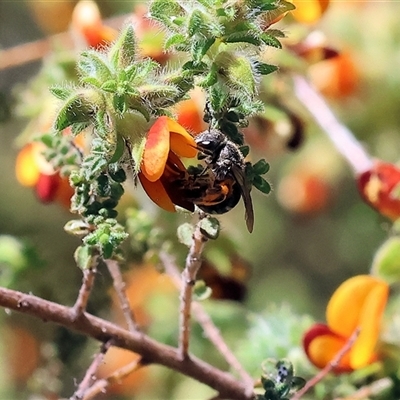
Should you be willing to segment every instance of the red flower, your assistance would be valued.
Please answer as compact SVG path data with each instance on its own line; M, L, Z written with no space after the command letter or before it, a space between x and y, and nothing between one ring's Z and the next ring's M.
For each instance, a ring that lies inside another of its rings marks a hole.
M376 161L371 169L363 173L357 178L358 188L363 199L371 206L383 215L393 220L395 220L400 217L400 169L393 164L380 161Z

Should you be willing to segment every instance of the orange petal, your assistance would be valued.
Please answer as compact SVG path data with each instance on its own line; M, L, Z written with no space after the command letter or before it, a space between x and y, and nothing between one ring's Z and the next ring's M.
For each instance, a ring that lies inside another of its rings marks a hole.
M306 0L308 1L293 0L292 3L296 5L296 9L291 12L293 16L297 21L305 23L313 23L319 20L327 8L329 4L329 0Z
M342 283L336 290L328 303L326 313L327 323L331 330L340 335L349 338L356 328L360 326L360 319L369 295L377 287L382 286L382 281L370 275L359 275L351 278Z
M171 150L176 154L181 157L194 158L197 154L197 147L196 143L194 139L179 123L172 119L167 117L160 117L163 118L167 118L167 123L170 134L170 142Z
M308 350L308 355L310 360L313 364L319 368L323 368L330 362L335 358L340 351L346 344L346 339L339 336L331 335L322 335L314 338L310 343ZM336 372L342 372L351 370L349 363L349 353L346 353L340 361L337 367Z
M178 123L191 131L192 133L197 134L201 132L205 129L205 124L201 116L199 111L199 107L196 101L192 99L188 99L179 103L177 107Z
M389 293L389 288L386 282L382 281L376 280L374 287L372 287L363 303L363 307L360 313L359 322L360 333L351 350L351 366L355 369L361 368L371 363L371 362L375 357L374 351L378 340L381 328L381 320L387 301Z
M155 182L160 178L164 171L170 148L170 135L167 122L167 117L163 116L156 120L156 121L151 127L147 135L147 137L144 151L142 161L141 171L150 182Z
M16 168L16 177L18 181L21 185L30 187L35 185L39 179L40 173L39 167L36 161L36 152L35 147L38 145L34 143L30 143L22 148L17 156L15 170Z
M166 210L166 211L175 212L175 207L173 203L169 197L162 183L158 180L153 182L147 179L143 173L139 173L138 176L141 183L145 191L151 200L160 207Z

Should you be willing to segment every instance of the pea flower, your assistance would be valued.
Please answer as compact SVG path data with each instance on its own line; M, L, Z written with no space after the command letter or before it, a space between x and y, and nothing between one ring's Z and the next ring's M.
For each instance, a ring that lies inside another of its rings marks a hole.
M383 215L393 220L394 220L400 217L400 169L393 164L380 161L376 161L370 170L363 173L357 178L358 188L363 199L371 206Z
M310 361L319 368L324 368L344 347L357 328L361 331L348 351L339 362L334 371L338 373L347 372L362 368L377 360L376 345L380 334L381 320L387 301L389 290L388 283L370 275L359 275L349 279L341 284L336 290L329 301L326 312L327 325L319 323L310 328L303 338L303 346Z
M166 210L171 212L175 212L175 205L178 205L193 212L194 208L192 203L180 197L174 189L173 185L176 180L185 176L186 168L179 157L194 158L197 154L196 144L192 136L176 121L166 116L162 116L157 119L148 132L143 154L141 165L141 169L138 175L140 181L144 189L148 195L157 205Z
M117 35L117 31L103 24L99 8L95 2L91 0L81 0L76 5L73 12L71 24L74 31L82 36L83 38L90 47L100 48L116 39Z
M74 192L70 186L67 178L62 178L45 159L42 153L46 147L42 143L36 142L31 142L23 147L17 156L15 170L17 179L20 184L27 187L33 187L36 195L41 202L48 203L55 201L59 202L68 208L70 207L70 200Z

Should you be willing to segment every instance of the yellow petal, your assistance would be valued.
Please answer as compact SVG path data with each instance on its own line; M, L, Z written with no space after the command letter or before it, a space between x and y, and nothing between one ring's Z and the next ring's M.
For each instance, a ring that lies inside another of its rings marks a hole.
M155 182L160 178L165 168L170 146L170 135L167 122L167 117L163 116L156 120L156 121L151 127L148 133L142 160L141 171L150 182Z
M364 309L366 300L370 293L377 285L381 285L382 281L370 275L358 275L347 280L339 286L332 296L327 306L326 315L327 323L331 330L345 337L349 337L360 324L361 313Z
M325 11L329 4L329 0L293 0L292 2L297 8L291 12L293 16L297 21L305 23L313 23L319 20Z
M389 288L386 282L382 281L377 281L374 287L371 289L364 302L363 307L360 313L359 323L360 333L351 350L351 366L355 369L361 368L369 364L375 357L374 351L378 340L381 328L381 320L387 301L389 293Z
M176 154L181 157L194 158L197 154L197 148L196 143L193 137L177 122L171 118L165 117L167 120L168 129L170 133L170 146L172 151Z
M40 171L38 165L36 161L36 153L35 149L36 143L30 143L21 149L16 159L16 164L15 168L17 180L21 185L30 187L35 185L38 180L40 175Z
M145 191L151 200L160 207L170 212L175 212L175 207L173 203L169 197L162 183L158 180L154 182L150 181L146 177L143 173L139 173L138 176L141 183Z

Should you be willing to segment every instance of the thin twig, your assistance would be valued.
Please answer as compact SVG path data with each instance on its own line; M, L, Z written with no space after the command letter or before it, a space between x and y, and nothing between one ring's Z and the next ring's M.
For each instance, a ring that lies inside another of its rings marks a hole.
M195 284L198 270L201 266L201 257L204 246L207 239L201 232L199 222L195 228L193 235L192 242L186 261L185 268L182 273L182 282L180 296L180 318L179 341L179 348L182 359L188 358L189 339L190 333L190 322L193 288Z
M75 393L71 396L70 400L81 400L86 398L86 394L90 389L95 379L95 375L100 365L103 361L105 355L111 345L110 341L102 344L100 352L96 355L91 364L87 370L85 375L83 379L79 385Z
M114 383L119 382L132 373L136 371L144 365L141 362L141 357L124 366L117 370L106 378L100 379L95 382L85 393L84 397L82 397L82 400L91 400L96 396L101 393L105 393L108 387Z
M380 394L384 391L388 389L393 386L393 382L390 378L386 377L373 382L367 386L362 387L350 396L347 396L343 398L337 398L334 400L361 400L370 398L371 396L375 396Z
M131 331L137 331L139 328L136 322L135 317L126 294L125 286L118 262L109 259L104 261L105 262L112 278L114 287L122 310L129 329Z
M15 67L43 59L47 55L58 45L64 49L74 49L75 43L70 31L67 31L42 39L31 42L20 44L10 48L0 50L0 70L2 70ZM130 14L124 15L105 20L106 25L114 28L118 28L130 17Z
M0 306L10 310L14 310L49 322L53 322L102 342L112 341L115 346L140 354L148 364L159 364L188 376L210 387L219 392L222 398L233 400L252 400L253 396L247 393L248 389L243 383L233 378L230 374L212 366L194 356L183 359L179 350L156 341L141 332L130 332L113 323L85 312L80 318L76 319L73 309L38 297L2 287L0 287Z
M73 311L76 318L80 317L86 309L89 298L93 285L96 273L97 272L96 267L91 267L84 270L83 273L82 284L80 289L78 295L77 299L73 307Z
M224 340L220 332L202 305L198 302L194 301L192 305L192 311L195 318L202 327L206 336L224 358L230 367L237 371L242 380L251 391L253 390L254 382L252 377L248 374ZM166 272L172 279L175 285L179 288L183 285L181 281L178 268L171 256L164 252L160 252L160 257Z
M294 83L294 90L297 97L308 110L330 139L337 149L347 161L353 169L356 174L360 174L370 169L372 165L372 161L369 155L351 131L347 127L340 123L324 100L305 78L298 75L293 77Z
M323 379L326 375L337 367L339 363L345 355L351 348L358 337L361 329L357 328L350 337L344 345L330 362L320 371L312 378L306 382L305 386L296 393L292 398L292 400L298 400L310 389Z

